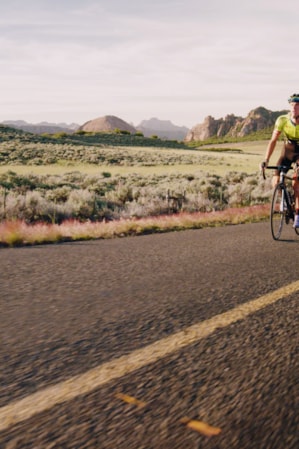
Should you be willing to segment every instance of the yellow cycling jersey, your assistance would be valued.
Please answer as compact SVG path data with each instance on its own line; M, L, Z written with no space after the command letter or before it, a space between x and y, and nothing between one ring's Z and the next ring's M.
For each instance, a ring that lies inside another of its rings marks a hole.
M288 140L295 141L299 144L299 125L294 124L291 119L289 114L287 114L278 117L275 123L275 130L280 131L278 132L283 132L285 136Z

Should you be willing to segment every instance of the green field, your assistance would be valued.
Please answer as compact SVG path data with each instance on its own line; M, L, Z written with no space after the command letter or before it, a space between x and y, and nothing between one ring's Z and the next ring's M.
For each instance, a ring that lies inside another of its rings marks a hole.
M109 172L112 176L117 175L125 176L130 174L147 175L168 175L177 173L182 174L203 172L222 176L231 171L243 172L250 174L256 173L266 151L267 141L258 141L256 142L245 142L204 146L197 149L156 148L136 147L104 148L99 149L103 154L107 153L107 158L96 163L88 163L60 158L56 163L52 164L43 163L39 165L34 165L34 161L24 164L12 163L0 165L0 174L10 170L19 174L62 175L69 172L76 171L87 174L98 174L102 172ZM112 151L116 161L112 163L107 163ZM279 152L280 143L275 152ZM52 151L51 146L48 151Z

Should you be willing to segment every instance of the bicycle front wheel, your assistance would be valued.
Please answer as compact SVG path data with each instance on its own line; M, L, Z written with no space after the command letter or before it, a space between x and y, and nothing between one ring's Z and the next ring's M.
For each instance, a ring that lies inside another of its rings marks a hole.
M271 207L271 213L270 217L271 227L272 236L274 240L278 240L280 238L282 230L285 217L286 210L287 208L285 198L285 191L280 185L276 185L275 190L274 188Z

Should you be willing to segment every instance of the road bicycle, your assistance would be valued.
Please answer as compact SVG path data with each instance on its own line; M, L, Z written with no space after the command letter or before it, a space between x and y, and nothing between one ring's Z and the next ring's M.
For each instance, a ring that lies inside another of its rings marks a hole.
M287 225L294 221L295 211L295 207L294 194L291 182L293 178L287 175L287 171L291 168L281 165L276 166L268 166L263 168L262 171L264 179L266 178L265 173L265 168L279 171L279 183L274 187L272 198L270 216L271 232L274 240L279 240L281 236L284 223ZM299 228L294 228L296 234L299 235Z

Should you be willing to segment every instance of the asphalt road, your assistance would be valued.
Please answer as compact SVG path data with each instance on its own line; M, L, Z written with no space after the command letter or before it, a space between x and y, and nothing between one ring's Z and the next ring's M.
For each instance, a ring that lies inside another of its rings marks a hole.
M298 281L299 239L290 227L285 241L273 242L268 223L264 223L109 240L0 250L0 271L1 283L0 306L1 321L0 334L0 422L8 407L15 402L21 410L24 399L33 409L37 400L35 394L57 386L75 375L83 384L84 374L111 361L124 360L131 354L198 324L233 311L240 306ZM241 319L217 329L205 337L177 349L125 375L116 377L71 399L47 407L47 399L43 410L29 415L18 422L11 421L0 430L0 449L83 449L253 449L299 449L298 326L298 292L295 291ZM209 437L187 427L180 419L185 417L204 422L222 431L216 435ZM122 400L117 393L126 394L143 402L142 407Z

